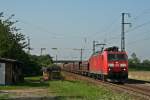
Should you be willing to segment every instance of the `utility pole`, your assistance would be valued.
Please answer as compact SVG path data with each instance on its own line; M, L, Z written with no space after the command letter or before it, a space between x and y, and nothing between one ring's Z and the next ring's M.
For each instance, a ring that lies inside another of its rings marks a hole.
M83 51L84 49L83 48L79 49L75 49L77 48L73 49L73 50L77 50L80 51L80 60L82 63L83 57Z
M93 53L94 55L95 51L96 42L99 42L94 40L93 43Z
M81 47L80 57L81 63L82 61L83 49Z
M100 46L101 45L103 46L101 51L104 49L104 47L106 44L103 43L98 43L98 41L95 41L95 40L93 41L93 55L95 53L95 48L96 48L96 46ZM97 44L96 44L97 43Z
M31 48L30 45L30 39L31 38L27 37L28 41L28 48L27 46L28 51L27 51L29 55L30 53Z
M47 49L45 48L41 48L41 55L43 55L43 51Z
M56 59L55 59L57 62L58 58L57 52L58 48L51 48L51 49L56 51L56 56L55 54Z
M121 51L125 51L125 30L124 32L125 28L124 30L125 24L127 24L131 25L131 23L125 23L124 19L126 14L129 18L130 16L130 14L128 13L122 13L122 24L121 22L122 26L121 37Z
M56 62L58 60L57 57L57 53L56 56Z

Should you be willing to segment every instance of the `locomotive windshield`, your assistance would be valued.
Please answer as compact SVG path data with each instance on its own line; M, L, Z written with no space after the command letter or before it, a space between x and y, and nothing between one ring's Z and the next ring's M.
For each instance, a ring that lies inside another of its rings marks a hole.
M108 59L109 61L120 60L127 60L127 56L124 54L108 54Z

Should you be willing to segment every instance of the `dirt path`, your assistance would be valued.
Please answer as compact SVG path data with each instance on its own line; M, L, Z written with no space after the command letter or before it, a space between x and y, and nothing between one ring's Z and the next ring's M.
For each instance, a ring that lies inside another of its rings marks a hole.
M48 92L48 89L44 88L27 88L29 89L24 89L10 90L1 90L1 94L2 93L8 94L14 97L38 97L41 96L39 97L43 96L47 96L51 94L52 93Z
M0 90L0 94L4 94L7 95L8 93L9 97L5 99L3 100L57 100L55 99L60 98L54 94L56 93L54 92L49 91L47 88L26 88L28 89L23 89L9 90Z

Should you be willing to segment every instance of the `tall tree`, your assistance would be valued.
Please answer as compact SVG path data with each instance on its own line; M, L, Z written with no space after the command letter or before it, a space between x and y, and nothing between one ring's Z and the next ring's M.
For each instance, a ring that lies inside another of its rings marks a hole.
M40 73L40 70L41 66L47 66L51 64L52 63L52 59L49 55L41 56L33 56L26 53L25 52L24 50L27 46L27 44L25 40L25 36L21 33L18 31L20 30L15 27L15 23L19 21L12 21L14 15L9 16L11 17L5 18L3 17L3 13L0 13L0 57L2 57L11 59L15 59L23 62L24 63L23 72L26 75L36 75Z
M0 13L0 56L2 57L16 59L22 59L20 58L24 57L25 53L23 50L27 45L26 44L25 39L23 34L18 32L19 28L18 30L14 25L17 21L11 21L14 15L11 15L9 18L5 19L3 17L3 13Z
M132 63L138 64L139 62L140 64L140 60L136 55L136 53L132 53L131 55L131 59L130 59Z

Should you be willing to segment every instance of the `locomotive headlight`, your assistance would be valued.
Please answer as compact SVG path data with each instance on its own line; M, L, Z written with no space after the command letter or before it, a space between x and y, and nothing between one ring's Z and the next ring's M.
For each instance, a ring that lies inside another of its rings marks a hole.
M123 68L124 71L127 69Z
M114 67L114 64L108 64L109 67Z
M126 64L120 64L120 67L126 67Z

